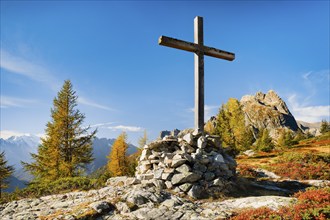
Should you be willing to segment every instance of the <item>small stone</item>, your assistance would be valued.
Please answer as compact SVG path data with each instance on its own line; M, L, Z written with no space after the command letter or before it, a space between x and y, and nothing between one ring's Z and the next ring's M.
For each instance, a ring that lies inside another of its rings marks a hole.
M175 160L183 159L181 158L183 157L179 154L175 154L172 159Z
M151 160L150 163L155 164L159 164L160 160Z
M176 212L172 215L170 217L172 218L169 218L173 220L177 220L181 219L181 217L185 214L180 211L178 211ZM183 217L182 219L184 219Z
M88 206L90 207L99 213L105 212L105 211L109 210L110 206L109 205L106 201L98 201L93 203L92 203Z
M186 174L179 173L181 174L175 174L172 178L171 183L174 185L184 183L186 182Z
M182 145L181 146L181 150L185 153L190 153L188 154L195 152L195 148L185 143Z
M181 173L186 173L191 171L191 167L186 164L184 164L180 166L175 169L177 171Z
M173 187L173 183L172 185L171 181L166 181L165 184L167 189L172 189Z
M115 206L116 206L117 210L122 213L129 213L131 211L129 207L126 203L122 202L117 202Z
M202 136L198 138L197 143L197 147L201 149L205 148L207 144L207 142L205 138L205 137Z
M175 168L183 164L188 160L184 159L178 159L176 160L172 160L171 167Z
M164 169L157 169L159 170L154 170L154 178L157 179L161 179L162 177L162 175L164 171Z
M196 162L193 167L194 170L202 172L206 172L207 168L206 166L201 164L197 162Z
M151 154L148 158L148 160L152 160L159 159L158 156L157 156L153 154Z
M221 147L221 143L220 138L219 136L210 136L209 138L208 136L208 141L212 143L213 147L214 147L218 149L222 148Z
M169 199L165 200L163 203L162 201L162 205L163 205L169 208L172 208L177 205L175 201L171 199Z
M205 155L204 154L199 162L202 164L208 164L210 161L210 159Z
M200 148L199 147L196 151L196 155L197 154L201 156L203 155L203 150Z
M212 185L215 186L223 186L224 185L221 179L222 178L218 178L214 180L213 179Z
M201 175L195 173L189 172L187 173L182 173L176 174L173 176L171 181L173 185L189 182L191 183L192 182L199 181L197 180L201 179Z
M192 187L188 193L189 196L196 199L200 199L206 196L205 193L205 191L202 186L196 185L192 186Z
M173 191L177 193L180 193L181 191L179 187L175 187Z
M139 174L141 175L137 175L136 178L140 180L149 180L154 178L154 174Z
M217 154L214 158L215 163L216 162L225 163L223 156L221 154Z
M183 192L187 192L191 189L192 185L191 183L186 183L179 186L179 187Z
M154 180L153 183L157 189L161 190L165 188L165 186L164 181L160 180Z
M140 157L140 161L146 160L149 155L149 150L148 149L144 149L144 151L143 149Z
M132 178L134 179L128 184L135 185L139 184L142 182L138 179L136 178Z
M150 171L151 165L151 164L147 165L141 165L139 168L139 169L141 173L146 173L149 169Z
M185 152L182 156L184 160L185 159L189 162L193 162L193 159L191 155L186 153Z
M190 133L187 134L183 136L183 140L185 140L188 144L193 145L193 135Z
M204 179L207 181L213 180L215 176L215 174L211 172L208 172L204 173Z
M164 180L170 180L171 176L172 178L172 173L162 173L161 179Z
M195 129L192 134L194 136L202 135L202 133L197 129Z
M166 157L165 157L164 161L165 165L169 165L172 164L172 159L170 159Z
M203 215L207 217L209 217L213 215L214 215L214 211L210 209L204 209L202 212Z

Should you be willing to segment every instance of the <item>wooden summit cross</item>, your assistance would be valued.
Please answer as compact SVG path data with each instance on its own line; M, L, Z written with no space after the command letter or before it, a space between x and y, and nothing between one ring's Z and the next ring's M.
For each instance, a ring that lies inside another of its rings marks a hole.
M198 16L194 20L194 43L184 41L164 36L161 36L158 41L159 45L161 45L183 50L195 53L194 58L195 94L195 128L200 132L204 132L204 55L214 57L231 61L235 59L235 54L233 53L206 46L204 46L203 33L203 18Z

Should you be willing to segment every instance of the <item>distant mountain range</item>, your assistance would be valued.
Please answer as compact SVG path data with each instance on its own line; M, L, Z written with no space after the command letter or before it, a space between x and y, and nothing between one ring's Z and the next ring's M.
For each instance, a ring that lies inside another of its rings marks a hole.
M13 136L7 139L0 138L0 149L5 152L5 156L8 164L14 166L15 170L14 175L8 179L10 183L9 188L4 191L12 192L16 187L20 188L24 188L26 183L30 181L32 177L28 173L24 171L22 166L20 162L22 161L27 162L31 162L31 158L30 153L36 153L40 142L40 137L33 135L24 135L20 136ZM110 151L115 139L99 138L95 138L93 141L93 153L94 161L88 165L87 169L87 173L91 173L98 169L106 164L108 160L106 156L109 155ZM128 151L127 152L129 155L134 153L137 151L137 147L129 143Z

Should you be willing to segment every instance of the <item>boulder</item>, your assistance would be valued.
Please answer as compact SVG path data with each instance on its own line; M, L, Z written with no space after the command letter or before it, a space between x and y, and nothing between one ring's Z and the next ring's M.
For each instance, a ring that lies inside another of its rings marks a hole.
M191 167L186 164L184 164L180 166L175 169L177 172L182 173L187 173L191 171Z
M203 187L198 185L193 185L191 189L189 190L188 195L193 198L198 199L205 198L206 194L205 196L205 191Z

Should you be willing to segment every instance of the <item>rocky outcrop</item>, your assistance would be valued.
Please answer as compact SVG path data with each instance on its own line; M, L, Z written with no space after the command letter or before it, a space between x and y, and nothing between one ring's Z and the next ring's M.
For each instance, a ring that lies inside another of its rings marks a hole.
M144 147L138 165L136 173L137 181L152 184L160 189L169 189L181 194L186 194L196 199L199 199L215 193L227 192L231 187L235 178L236 168L236 163L234 159L224 152L220 144L220 139L216 136L203 135L199 133L182 132L178 137L172 136L167 136L160 140L155 141Z
M212 202L202 201L192 201L186 198L182 198L169 191L160 190L151 184L136 184L135 178L123 177L116 177L108 180L107 186L98 190L92 190L85 192L72 192L64 194L46 196L40 198L19 200L0 205L0 219L13 219L17 220L24 219L65 219L69 220L82 219L125 219L129 220L148 219L155 219L174 220L179 219L184 220L197 219L201 220L224 219L228 219L233 213L239 209L250 208L256 208L264 206L274 209L287 205L295 201L295 199L276 196L264 196L243 198Z
M297 123L299 127L303 132L307 134L308 133L314 136L316 136L321 135L320 131L321 123L322 122L310 123L302 121L297 121Z
M279 136L281 130L286 129L296 132L300 129L295 119L289 110L285 102L277 95L275 91L271 90L266 94L259 92L254 95L247 95L242 97L240 101L242 107L245 114L245 118L246 124L252 127L256 132L261 129L267 128L270 132L270 135L276 140Z

